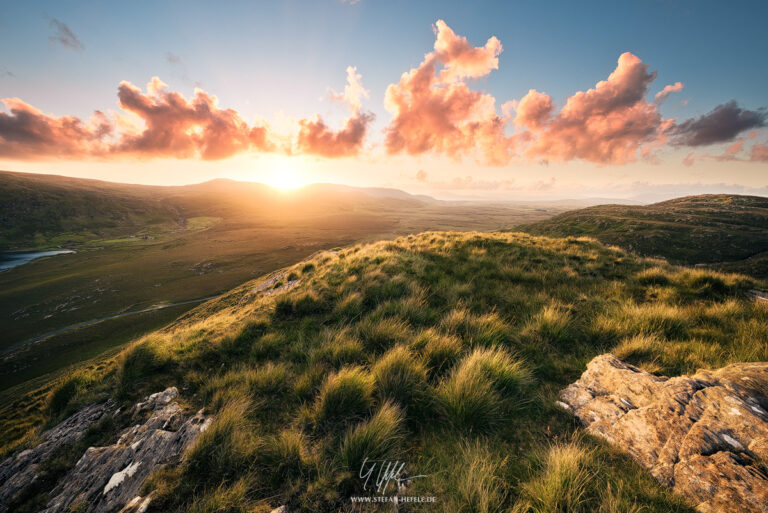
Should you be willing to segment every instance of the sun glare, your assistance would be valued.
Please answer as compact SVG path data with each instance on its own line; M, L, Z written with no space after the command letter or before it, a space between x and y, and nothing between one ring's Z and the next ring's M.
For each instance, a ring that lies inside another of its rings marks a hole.
M297 171L287 166L278 166L273 169L265 179L266 184L282 190L288 190L297 188L303 185L301 177Z

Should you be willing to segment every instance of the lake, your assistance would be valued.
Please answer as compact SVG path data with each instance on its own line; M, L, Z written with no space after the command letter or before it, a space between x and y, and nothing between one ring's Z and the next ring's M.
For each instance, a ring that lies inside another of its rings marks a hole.
M0 272L5 271L32 261L39 258L50 256L75 253L75 250L64 249L60 250L52 250L28 252L18 252L0 253Z

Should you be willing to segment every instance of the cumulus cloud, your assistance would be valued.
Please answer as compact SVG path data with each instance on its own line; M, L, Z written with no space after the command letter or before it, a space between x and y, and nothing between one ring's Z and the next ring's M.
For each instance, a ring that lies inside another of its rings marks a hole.
M122 109L135 114L143 120L145 127L138 135L125 135L112 150L121 153L129 153L142 157L164 157L189 158L198 156L205 160L215 160L229 157L251 148L262 150L271 150L266 127L248 125L234 109L219 109L217 98L196 87L193 97L188 100L178 93L167 90L168 86L155 76L147 87L146 93L128 82L122 82L118 89L119 104Z
M57 117L48 115L16 98L1 100L9 113L0 112L0 156L24 159L51 158L72 158L130 156L141 158L171 157L176 158L201 158L205 160L221 159L249 149L268 151L273 149L266 126L249 126L234 109L219 109L217 98L200 89L196 89L191 99L171 90L156 76L148 85L146 94L129 82L122 82L118 89L119 106L125 111L137 115L144 126L131 126L123 114L112 120L98 110L88 123L71 116Z
M362 82L362 75L357 72L357 68L353 66L348 66L346 70L347 76L347 82L344 90L341 94L331 90L331 100L336 101L343 102L348 104L353 114L359 112L362 107L362 98L369 99L369 91L364 88Z
M654 100L657 105L661 105L667 98L670 94L682 91L684 86L681 82L677 82L674 84L665 86L662 90L656 94Z
M299 121L299 130L296 143L300 152L332 158L353 156L358 154L361 150L370 124L375 118L372 112L362 112L362 97L368 97L368 91L362 86L362 78L355 67L349 66L347 70L347 83L343 93L330 92L332 100L346 102L349 106L351 113L350 117L346 120L342 129L336 131L329 128L318 114L312 119L303 119Z
M346 120L344 128L338 131L330 130L319 116L312 120L299 120L300 129L298 134L297 145L302 153L314 154L330 158L352 156L358 154L362 147L369 123L375 118L372 113L359 113Z
M767 112L763 109L752 111L740 108L735 100L719 105L708 113L694 119L687 120L677 125L674 129L674 135L673 144L681 146L701 146L731 141L744 131L766 126Z
M104 152L104 140L112 133L112 125L102 112L96 111L92 119L87 123L73 116L56 117L48 115L17 98L7 98L0 100L9 113L0 112L0 156L21 159L31 159L51 157L59 157L80 158L85 156Z
M49 41L60 45L71 50L80 51L84 50L85 46L71 30L66 24L57 19L52 19L49 24L55 31L53 35L49 37Z
M532 90L519 102L516 123L527 128L528 133L522 132L530 142L524 150L525 157L562 162L579 159L601 164L622 164L636 160L639 149L642 154L649 154L649 148L664 142L666 131L672 126L672 121L663 119L659 113L656 104L645 100L650 85L657 76L636 56L627 52L619 57L616 69L603 81L598 82L593 89L578 92L568 98L559 113L553 115L553 102L548 95Z
M469 89L464 79L482 77L498 67L498 56L502 48L496 37L491 37L483 47L472 47L465 38L456 35L441 19L435 25L436 39L433 52L428 53L420 65L403 74L399 82L388 86L385 95L385 107L394 116L386 129L386 148L389 154L404 153L416 155L432 151L457 159L468 154L475 154L490 164L506 164L510 158L510 142L504 134L505 121L496 114L493 96Z

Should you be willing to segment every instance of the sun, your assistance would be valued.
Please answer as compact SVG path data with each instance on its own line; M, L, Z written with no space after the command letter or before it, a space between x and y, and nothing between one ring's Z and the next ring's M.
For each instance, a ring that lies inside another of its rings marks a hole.
M271 170L265 181L266 184L282 190L288 190L295 189L303 185L301 176L296 170L289 166L278 166Z

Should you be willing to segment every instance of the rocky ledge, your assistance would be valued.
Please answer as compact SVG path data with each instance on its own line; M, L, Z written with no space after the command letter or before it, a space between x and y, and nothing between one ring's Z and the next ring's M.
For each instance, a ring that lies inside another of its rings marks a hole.
M609 353L593 359L580 379L561 392L561 406L576 415L592 434L597 435L630 454L662 484L684 496L701 512L768 513L768 363L747 363L731 365L715 371L700 371L693 375L671 378L655 376L623 362Z
M202 410L193 415L186 415L176 400L179 391L173 387L154 394L134 406L130 418L145 420L123 430L114 445L88 448L71 470L62 477L50 494L51 499L43 511L47 513L67 512L74 510L92 513L111 513L121 511L140 512L146 510L151 498L138 496L141 486L154 469L162 465L176 462L181 455L211 423L212 418L204 416ZM4 480L0 488L0 511L7 511L7 506L19 490L28 485L35 479L37 466L57 447L79 440L88 427L105 415L116 413L112 402L87 407L42 435L44 442L33 449L24 451L0 464L0 477L13 476L10 481Z

